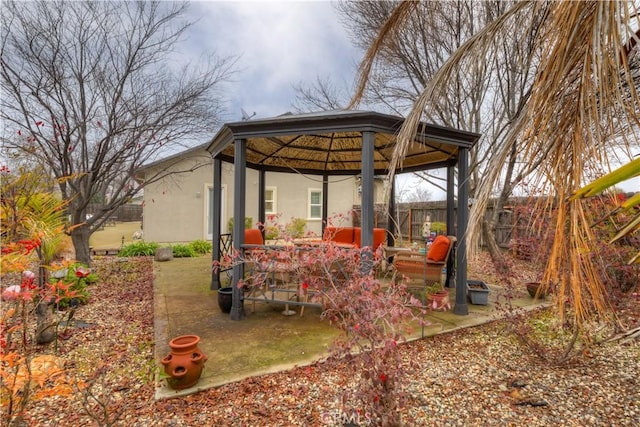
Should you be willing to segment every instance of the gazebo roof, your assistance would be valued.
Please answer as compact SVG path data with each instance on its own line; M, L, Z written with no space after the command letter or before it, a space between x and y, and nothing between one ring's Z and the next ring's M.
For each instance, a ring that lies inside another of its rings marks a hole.
M362 131L375 131L374 169L376 174L386 174L396 142L396 136L405 119L400 117L369 111L347 110L337 110L305 114L288 114L272 118L228 123L221 128L206 149L212 154L228 162L234 162L234 139L247 139L246 166L254 169L270 171L291 172L296 171L310 174L353 175L361 173ZM417 135L407 152L402 165L403 172L436 168L455 164L460 147L470 148L479 138L478 134L421 122Z

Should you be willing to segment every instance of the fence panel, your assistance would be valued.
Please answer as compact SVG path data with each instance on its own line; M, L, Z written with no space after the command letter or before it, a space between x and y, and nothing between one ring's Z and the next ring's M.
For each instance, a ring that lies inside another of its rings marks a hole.
M398 204L396 212L397 221L396 228L396 240L400 243L411 243L415 241L422 241L422 227L428 215L432 222L446 223L446 201L435 201L433 202L409 203ZM498 223L496 227L496 239L499 246L503 248L507 248L512 237L516 237L514 229L514 223L515 219L512 210L503 210L498 217ZM384 206L376 206L376 227L382 227L387 224L384 220ZM354 206L354 225L359 226L360 212L360 206ZM493 215L493 207L489 206L485 215L489 218ZM456 209L454 209L454 221L456 217ZM454 234L456 233L454 225ZM481 239L481 245L484 245Z
M116 209L110 216L110 220L115 221L123 222L127 222L142 221L142 212L143 208L142 205L136 204L125 204ZM87 208L87 214L93 215L102 210L104 205L100 204L90 204Z

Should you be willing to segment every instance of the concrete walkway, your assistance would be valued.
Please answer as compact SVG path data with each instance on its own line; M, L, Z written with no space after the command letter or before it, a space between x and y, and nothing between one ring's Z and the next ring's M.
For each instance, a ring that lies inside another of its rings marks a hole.
M326 358L330 346L339 331L320 318L321 310L316 308L305 308L304 315L282 316L284 306L256 303L256 313L251 313L252 303L245 303L246 318L240 321L233 321L218 308L216 292L209 290L211 266L211 260L207 257L178 259L155 265L155 327L156 357L158 361L169 353L168 341L177 336L191 334L201 336L199 347L208 358L200 380L194 387L179 391L172 390L163 382L156 390L156 399L181 396L258 375L280 371ZM430 325L423 328L418 326L409 339L419 339L427 336L482 324L495 320L498 316L494 303L501 291L500 287L490 284L489 304L485 306L469 304L469 316L459 316L450 312L431 312L425 317ZM534 301L523 291L522 296L514 301L514 305L534 308ZM450 300L455 302L455 291L450 289ZM300 307L292 307L299 313Z

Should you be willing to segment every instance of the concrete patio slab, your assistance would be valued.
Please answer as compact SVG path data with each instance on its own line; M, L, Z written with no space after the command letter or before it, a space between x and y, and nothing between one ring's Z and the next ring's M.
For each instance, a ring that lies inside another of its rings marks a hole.
M300 307L289 307L298 313L292 316L282 316L284 306L260 303L256 303L256 312L252 313L252 304L245 303L246 317L240 321L231 321L228 314L222 313L217 305L217 293L209 289L211 269L211 259L206 257L177 259L155 264L154 291L156 356L158 361L169 353L169 341L177 336L191 334L201 336L199 347L208 357L202 376L196 386L183 390L175 391L162 382L156 390L156 399L181 396L250 377L289 369L309 364L327 357L330 345L340 332L320 317L321 309L305 307L304 316L300 316ZM454 315L452 311L444 312L429 311L425 318L427 325L423 327L416 322L413 333L407 338L413 340L497 320L496 300L503 290L498 286L492 284L488 305L484 306L469 304L469 316ZM532 308L545 302L531 300L525 291L513 301L514 306ZM450 289L450 300L455 302L455 291Z

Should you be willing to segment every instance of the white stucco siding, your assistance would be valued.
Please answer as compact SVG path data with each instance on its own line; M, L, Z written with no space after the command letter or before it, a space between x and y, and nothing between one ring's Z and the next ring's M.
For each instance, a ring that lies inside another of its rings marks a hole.
M161 181L147 185L144 192L143 225L145 240L163 243L188 242L200 239L210 240L209 214L210 190L213 185L213 167L212 162L191 172L172 175ZM307 231L320 235L322 227L321 219L310 218L310 190L322 191L322 176L307 176L295 173L281 173L267 172L265 184L274 194L273 204L276 208L276 213L280 214L278 222L283 225L289 223L294 218L304 218L307 222ZM352 226L352 219L349 213L354 205L359 204L359 196L356 177L342 176L329 177L328 214L331 219L341 214L345 217L338 225ZM228 219L233 216L234 184L234 165L222 162L222 186L223 192L221 229L223 233L227 232ZM245 217L252 217L252 227L258 220L258 172L247 168L245 198ZM170 168L174 170L189 170L193 165L195 157L201 159L209 154L205 150L190 153ZM161 168L168 167L163 163L159 163L146 170L146 176L151 176ZM382 192L376 187L375 196L379 203Z
M272 172L266 174L266 186L277 189L277 210L280 215L278 223L286 224L295 218L302 218L307 220L307 230L320 235L322 227L322 219L314 219L309 217L309 190L323 191L322 176L309 176L293 173L289 174ZM354 177L342 177L329 177L329 195L328 213L330 217L340 214L346 215L353 208L353 195ZM343 225L351 225L350 220Z
M233 217L233 207L235 190L234 181L234 165L222 162L222 185L225 189L223 204L224 212L222 212L222 233L228 232L228 219ZM251 169L246 169L245 210L245 217L252 217L252 227L255 227L258 217L258 203L257 196L258 172ZM212 174L212 166L210 170Z
M150 184L145 188L143 215L143 227L145 240L159 242L173 242L180 241L185 242L203 238L204 206L205 196L203 182L211 181L211 176L205 177L205 171L200 170L187 174L177 174L156 183Z

